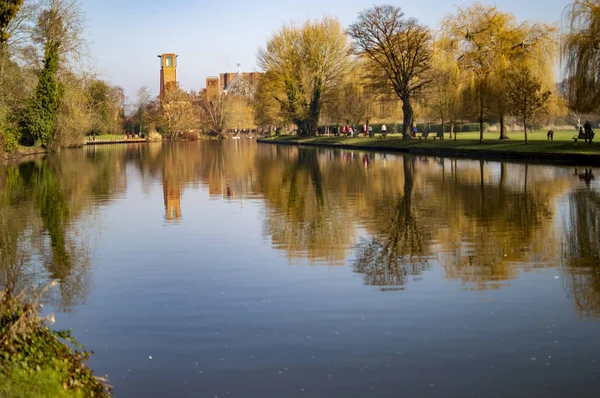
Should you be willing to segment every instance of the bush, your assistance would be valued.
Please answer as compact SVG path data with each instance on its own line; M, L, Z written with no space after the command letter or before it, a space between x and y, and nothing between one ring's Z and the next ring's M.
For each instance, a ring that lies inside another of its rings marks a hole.
M199 137L197 132L193 132L192 131L188 132L181 134L180 138L183 140L192 141L198 141Z
M40 318L36 310L40 307L38 302L23 303L13 296L0 290L0 362L0 397L41 396L68 396L57 393L72 392L69 396L96 397L100 398L110 396L105 386L96 379L90 369L84 365L89 358L91 353L74 349L69 346L81 347L66 331L52 331L45 322L53 322L54 317Z
M21 137L21 134L18 128L8 123L4 122L4 124L0 119L0 150L7 152L11 152L17 149L18 144Z
M153 142L157 142L162 141L162 135L155 130L151 130L147 135L148 135L148 140Z
M478 132L480 131L480 127L479 123L464 123L459 131L458 129L455 131L470 132ZM489 126L487 123L483 123L484 132L488 130Z

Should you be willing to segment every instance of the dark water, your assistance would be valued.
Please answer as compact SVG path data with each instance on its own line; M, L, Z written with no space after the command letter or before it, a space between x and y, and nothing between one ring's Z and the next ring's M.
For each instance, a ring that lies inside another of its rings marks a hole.
M96 147L0 168L0 224L1 284L14 288L56 279L61 283L47 297L59 328L72 328L75 337L96 353L90 363L98 375L108 374L118 397L597 397L600 384L600 184L593 179L600 171L579 168L413 157L262 145L243 141Z

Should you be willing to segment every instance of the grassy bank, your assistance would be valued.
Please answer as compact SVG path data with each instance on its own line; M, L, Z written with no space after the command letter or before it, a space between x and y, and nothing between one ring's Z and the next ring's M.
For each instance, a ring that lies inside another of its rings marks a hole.
M474 157L492 157L555 161L600 163L600 143L596 142L590 145L580 141L575 144L573 141L574 131L556 131L553 141L548 141L544 131L537 131L530 134L529 142L527 146L522 139L522 134L513 133L510 140L498 140L498 133L486 133L484 137L484 143L479 143L479 133L459 133L457 140L449 139L447 133L445 140L421 139L403 140L401 135L389 135L385 139L379 136L374 138L351 138L330 136L305 138L294 136L283 136L260 140L260 142L300 145L342 147L340 148L408 152L406 153Z
M38 304L23 304L20 299L12 297L4 292L0 292L0 397L14 398L29 397L108 397L109 393L103 384L95 378L91 370L85 366L85 362L91 354L71 348L78 346L67 331L58 332L51 330L46 324L54 319L41 319L37 312Z

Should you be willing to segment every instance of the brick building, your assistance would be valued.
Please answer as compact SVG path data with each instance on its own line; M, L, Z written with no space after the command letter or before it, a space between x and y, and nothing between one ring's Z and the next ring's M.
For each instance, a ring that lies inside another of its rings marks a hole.
M161 60L160 79L160 98L162 99L165 92L176 89L178 85L177 82L177 55L172 53L166 53L158 56Z
M236 73L229 72L220 74L219 77L208 77L206 80L206 92L207 98L210 102L218 95L223 92L230 93L236 95L241 91L250 91L248 90L244 90L244 87L256 87L259 78L262 73L256 72L242 72L240 71Z

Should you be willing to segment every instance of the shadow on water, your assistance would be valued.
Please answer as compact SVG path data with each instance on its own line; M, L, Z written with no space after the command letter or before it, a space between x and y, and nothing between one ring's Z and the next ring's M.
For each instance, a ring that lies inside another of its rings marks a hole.
M176 224L188 221L180 205L186 190L204 187L212 199L231 201L259 200L263 209L262 235L291 262L341 266L349 262L367 285L387 291L405 290L410 282L438 269L447 279L458 281L465 290L499 289L528 271L559 268L567 291L582 318L600 317L600 196L593 172L546 166L389 155L344 151L273 146L241 141L235 142L178 143L100 147L69 151L34 161L0 168L0 225L1 281L3 287L15 289L53 279L61 283L54 300L65 312L85 302L90 286L89 252L93 249L93 235L100 231L94 219L98 207L109 203L127 190L128 175L135 173L146 192L157 181L163 187L165 221Z

